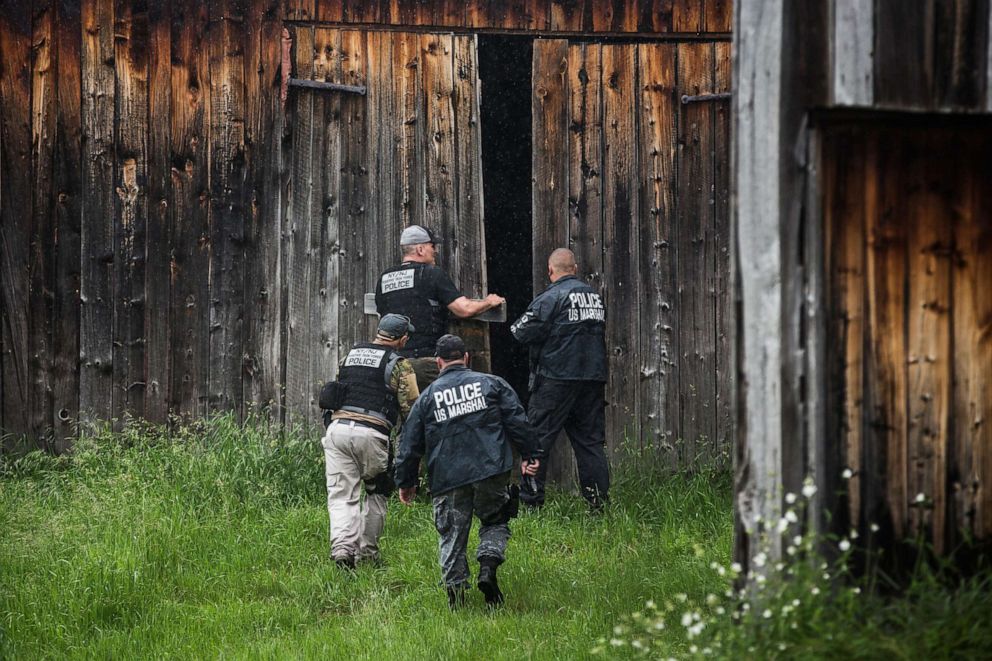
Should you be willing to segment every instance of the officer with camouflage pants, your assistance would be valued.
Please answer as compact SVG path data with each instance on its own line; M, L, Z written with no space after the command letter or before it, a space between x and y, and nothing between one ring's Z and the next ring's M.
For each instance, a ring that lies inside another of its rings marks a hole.
M340 389L322 444L324 449L332 557L339 566L346 569L354 568L358 561L379 561L378 540L384 526L388 497L393 487L389 466L389 434L408 414L419 393L412 365L396 352L403 347L413 327L406 317L393 314L381 318L374 342L355 344L341 362L337 380L333 385ZM362 483L366 488L364 503L360 499Z
M470 574L465 552L474 513L481 522L477 555L480 567L477 585L490 606L501 604L504 598L496 580L496 569L505 560L505 550L510 534L508 520L514 515L510 489L510 471L513 465L511 442L522 456L521 472L532 476L539 467L539 453L533 429L515 392L502 378L467 369L468 355L463 341L455 335L444 335L435 345L440 376L421 395L412 408L404 428L396 460L396 477L401 502L409 506L414 500L421 456L428 456L428 477L433 499L435 526L440 536L439 559L450 607L463 605Z

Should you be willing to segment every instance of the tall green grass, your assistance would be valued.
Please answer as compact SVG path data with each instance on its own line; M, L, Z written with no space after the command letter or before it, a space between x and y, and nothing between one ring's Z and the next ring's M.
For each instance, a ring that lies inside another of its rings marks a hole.
M81 439L70 456L56 457L35 453L0 464L0 652L11 658L341 658L584 658L615 622L647 600L685 592L698 598L725 587L709 564L729 562L731 527L729 479L724 475L657 477L624 460L615 471L614 504L604 516L589 516L579 499L554 493L543 511L525 514L511 524L513 535L500 579L508 600L501 611L489 612L477 591L462 612L449 613L436 564L437 537L426 501L408 509L392 501L382 544L385 566L344 574L329 560L322 455L318 438L269 434L261 424L241 427L223 416L167 435L159 430L133 425L124 433L101 432Z

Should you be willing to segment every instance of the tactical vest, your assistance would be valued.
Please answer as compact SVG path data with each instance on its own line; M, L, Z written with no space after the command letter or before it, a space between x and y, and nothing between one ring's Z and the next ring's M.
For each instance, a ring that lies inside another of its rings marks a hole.
M339 370L338 381L346 385L346 392L344 402L339 410L369 415L381 419L391 427L397 423L399 410L397 394L389 385L392 373L400 355L387 346L365 343L358 343L350 350Z
M433 355L437 339L446 332L447 311L440 302L431 298L423 277L428 264L407 262L386 270L380 277L379 286L383 302L383 309L379 310L380 314L393 313L407 316L415 328L402 352L403 356L428 356Z

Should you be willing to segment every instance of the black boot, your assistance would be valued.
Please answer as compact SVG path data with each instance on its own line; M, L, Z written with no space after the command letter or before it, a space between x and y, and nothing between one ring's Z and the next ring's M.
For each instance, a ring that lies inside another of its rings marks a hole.
M457 610L465 605L465 589L464 585L459 585L457 586L449 586L446 588L449 608L452 610Z
M503 603L504 599L503 595L498 586L497 579L497 567L501 562L493 558L484 557L479 560L480 564L480 568L477 586L484 594L486 603L491 606L497 606Z

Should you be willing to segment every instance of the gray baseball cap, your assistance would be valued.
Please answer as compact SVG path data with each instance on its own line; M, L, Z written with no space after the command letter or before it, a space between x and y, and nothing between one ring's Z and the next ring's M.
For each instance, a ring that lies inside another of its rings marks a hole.
M429 243L439 244L440 240L430 229L417 225L411 225L403 230L401 234L400 243L401 246L414 245Z
M411 332L415 332L415 328L408 317L397 314L391 313L385 315L380 319L377 330L377 334L393 339L398 339Z

